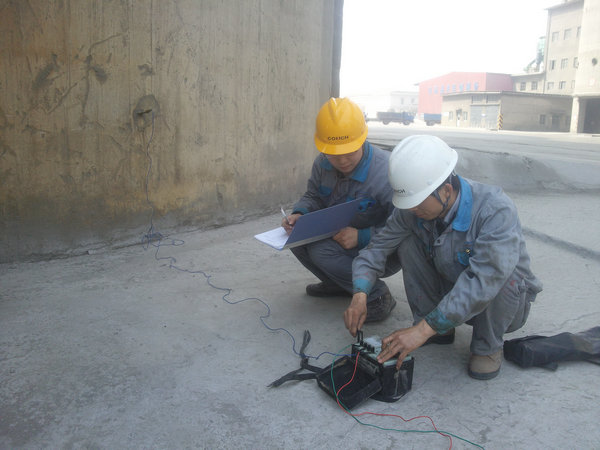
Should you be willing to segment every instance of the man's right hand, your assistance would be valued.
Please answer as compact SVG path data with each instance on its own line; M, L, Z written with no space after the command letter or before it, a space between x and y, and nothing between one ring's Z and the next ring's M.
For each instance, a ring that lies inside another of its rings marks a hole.
M364 292L359 292L354 294L350 305L344 313L344 320L346 328L347 328L352 336L355 337L358 330L362 329L362 327L366 319L367 313L367 296Z
M292 214L282 219L281 225L285 230L288 234L290 234L296 221L301 215L302 214L297 213L296 214Z

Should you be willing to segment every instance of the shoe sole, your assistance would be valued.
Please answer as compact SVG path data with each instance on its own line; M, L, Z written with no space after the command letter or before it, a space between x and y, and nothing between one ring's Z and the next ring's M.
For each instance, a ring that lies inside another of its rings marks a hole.
M307 290L306 294L309 296L314 297L324 298L329 297L351 297L349 293L345 291L341 291L338 293L318 293L310 292L310 294Z
M468 370L468 374L471 378L479 380L489 380L495 378L499 373L500 369L496 370L498 371L488 373L484 373L474 372L469 369Z
M333 297L352 296L346 291L341 289L337 291L324 291L318 290L306 289L306 294L313 297Z

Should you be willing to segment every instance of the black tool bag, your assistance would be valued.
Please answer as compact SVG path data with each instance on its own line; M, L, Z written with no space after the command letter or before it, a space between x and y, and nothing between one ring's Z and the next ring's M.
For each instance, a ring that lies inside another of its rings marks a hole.
M505 359L513 362L522 367L530 367L535 366L542 367L552 370L557 370L558 362L582 360L600 364L600 326L577 333L564 332L557 335L548 337L535 335L505 341L503 349Z

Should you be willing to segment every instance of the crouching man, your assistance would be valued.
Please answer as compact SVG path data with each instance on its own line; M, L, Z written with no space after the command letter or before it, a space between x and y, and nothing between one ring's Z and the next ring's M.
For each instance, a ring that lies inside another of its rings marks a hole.
M454 342L454 328L464 323L473 326L468 373L471 377L485 380L493 378L499 373L502 360L503 335L518 329L526 323L531 303L543 287L530 270L530 262L515 205L498 187L483 184L458 176L454 172L459 155L444 142L433 136L409 136L393 150L389 164L389 180L394 191L393 202L395 209L384 227L359 254L353 262L353 296L351 304L344 314L345 325L353 336L362 328L366 313L366 298L378 276L384 274L388 256L396 253L401 264L406 295L414 318L413 327L398 330L383 339L379 361L383 362L397 355L399 365L408 354L423 345L432 343L447 344Z

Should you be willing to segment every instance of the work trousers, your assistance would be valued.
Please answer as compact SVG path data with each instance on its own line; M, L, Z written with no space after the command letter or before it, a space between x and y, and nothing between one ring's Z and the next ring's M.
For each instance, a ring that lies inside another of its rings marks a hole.
M345 249L332 239L328 238L323 240L311 243L306 245L293 248L291 250L304 267L305 267L324 283L329 284L336 284L352 295L353 291L352 276L352 264L353 260L358 254L358 249ZM367 303L384 294L389 291L388 287L382 280L378 279L367 298Z
M473 326L470 349L473 354L480 355L489 355L503 347L503 335L521 328L527 320L531 303L535 298L535 294L528 294L524 280L514 272L497 295L482 312L467 318L466 323ZM413 316L414 324L418 323L428 314L435 309L442 299L453 288L453 283L447 280L438 273L432 260L429 256L424 243L414 235L410 238L405 239L398 250L398 255L402 266L404 283L407 297Z

